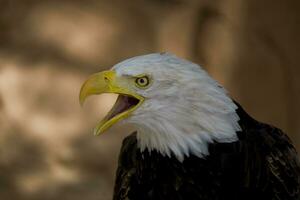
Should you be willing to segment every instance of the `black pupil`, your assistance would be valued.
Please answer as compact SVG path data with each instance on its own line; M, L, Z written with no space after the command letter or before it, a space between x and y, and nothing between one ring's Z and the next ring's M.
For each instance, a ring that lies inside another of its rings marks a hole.
M141 78L140 81L141 84L144 84L145 82L144 78Z

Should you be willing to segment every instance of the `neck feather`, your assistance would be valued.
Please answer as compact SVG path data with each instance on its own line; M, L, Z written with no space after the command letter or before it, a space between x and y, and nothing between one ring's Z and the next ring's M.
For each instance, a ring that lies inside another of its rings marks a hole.
M223 88L222 88L217 85L210 85L210 87L206 88L206 95L202 95L201 93L182 95L189 97L184 99L178 98L174 99L165 107L163 106L151 113L151 118L147 118L147 120L139 121L136 125L138 131L137 135L138 145L142 152L147 148L150 152L154 150L168 157L174 156L180 161L182 161L191 154L202 158L209 155L208 147L208 143L219 142L227 143L236 141L238 139L236 133L241 130L241 129L238 123L239 117L236 111L237 107L234 103L231 98L229 98Z

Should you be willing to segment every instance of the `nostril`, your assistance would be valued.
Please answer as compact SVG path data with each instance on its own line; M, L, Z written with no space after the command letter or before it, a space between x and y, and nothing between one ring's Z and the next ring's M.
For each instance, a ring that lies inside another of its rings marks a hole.
M106 82L109 81L108 77L105 76L104 79Z

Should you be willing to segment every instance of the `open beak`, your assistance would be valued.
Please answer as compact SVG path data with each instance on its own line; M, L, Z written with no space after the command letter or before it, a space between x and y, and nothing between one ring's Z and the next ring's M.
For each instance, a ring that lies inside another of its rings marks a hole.
M114 71L109 70L94 74L87 80L85 82L82 86L80 91L79 100L82 106L87 97L94 95L106 93L114 93L119 94L116 102L113 107L109 112L104 118L104 119L99 122L94 130L94 135L99 135L102 133L114 124L123 119L129 116L136 109L141 105L144 100L144 98L129 89L125 87L118 83L122 83L122 77L118 77Z

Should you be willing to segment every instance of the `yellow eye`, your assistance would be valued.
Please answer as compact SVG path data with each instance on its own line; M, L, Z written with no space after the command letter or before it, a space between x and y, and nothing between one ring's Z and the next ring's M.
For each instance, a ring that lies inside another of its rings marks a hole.
M144 77L139 77L135 79L136 86L141 87L139 88L144 88L148 86L150 83L149 77L147 76L142 76Z

